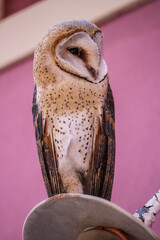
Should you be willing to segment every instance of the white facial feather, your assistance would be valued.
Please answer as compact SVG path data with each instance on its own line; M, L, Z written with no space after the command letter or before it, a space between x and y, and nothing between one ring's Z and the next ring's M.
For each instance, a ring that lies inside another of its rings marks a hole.
M89 81L97 83L103 79L107 73L107 68L105 62L102 57L101 55L101 51L100 42L102 38L99 33L95 38L96 42L86 33L84 32L79 32L74 34L68 38L61 41L57 46L55 50L57 58L58 58L61 64L65 70L68 70L68 72L72 72L76 75L89 80ZM80 53L81 51L81 56L73 55L69 50L74 48L79 49Z

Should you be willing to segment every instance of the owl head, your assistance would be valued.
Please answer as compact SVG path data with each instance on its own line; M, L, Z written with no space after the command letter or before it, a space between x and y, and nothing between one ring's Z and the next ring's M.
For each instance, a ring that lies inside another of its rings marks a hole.
M47 32L38 45L35 51L34 58L34 78L37 85L41 85L45 86L58 80L62 76L68 74L73 77L77 77L81 80L82 79L96 84L102 81L106 77L107 73L107 67L105 62L102 56L101 44L103 37L101 30L94 24L88 22L83 20L79 20L75 21L66 22L56 25Z

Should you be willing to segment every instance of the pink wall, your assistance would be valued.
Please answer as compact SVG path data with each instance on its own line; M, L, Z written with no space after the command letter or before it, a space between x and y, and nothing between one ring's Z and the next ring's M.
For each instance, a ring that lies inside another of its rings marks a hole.
M20 0L22 1L16 0L4 0L4 17L6 17L29 6L39 1L42 1L40 0Z
M110 75L110 80L114 95L115 101L116 123L116 138L117 142L116 151L116 172L113 192L112 201L116 203L125 209L132 213L146 202L160 187L160 1L153 1L153 2L131 13L125 15L103 26L102 27L105 41L104 54L107 62ZM152 229L160 236L160 212L156 222Z
M117 141L116 150L116 169L112 201L132 213L146 202L157 191L160 186L159 176L160 168L159 160L160 152L160 83L159 79L160 71L160 1L154 1L154 2L114 20L109 23L102 26L105 41L104 50L104 55L107 62L110 74L110 80L115 99L116 117L116 137ZM31 106L33 86L32 73L32 59L29 59L2 73L0 77L0 91L1 101L0 110L1 114L0 135L1 152L0 185L1 192L0 217L0 238L4 240L21 240L22 226L26 216L31 209L39 202L47 197L42 178L38 160L31 114ZM152 228L160 237L160 216L158 216L156 222Z

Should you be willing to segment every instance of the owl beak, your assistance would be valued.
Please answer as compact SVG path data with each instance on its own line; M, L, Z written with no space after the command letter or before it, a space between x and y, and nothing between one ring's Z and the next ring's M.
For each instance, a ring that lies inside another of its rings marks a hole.
M95 69L94 79L96 80L98 77L99 73L98 69L97 72Z
M97 71L93 68L91 66L87 66L89 67L87 68L89 72L94 79L95 80L96 80L99 74L99 73L98 69Z

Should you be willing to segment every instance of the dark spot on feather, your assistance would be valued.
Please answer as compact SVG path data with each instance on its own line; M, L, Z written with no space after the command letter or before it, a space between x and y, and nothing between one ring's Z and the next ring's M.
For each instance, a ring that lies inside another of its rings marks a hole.
M37 114L38 114L38 106L36 102L37 92L37 88L35 84L33 94L32 109L33 121L35 122Z

